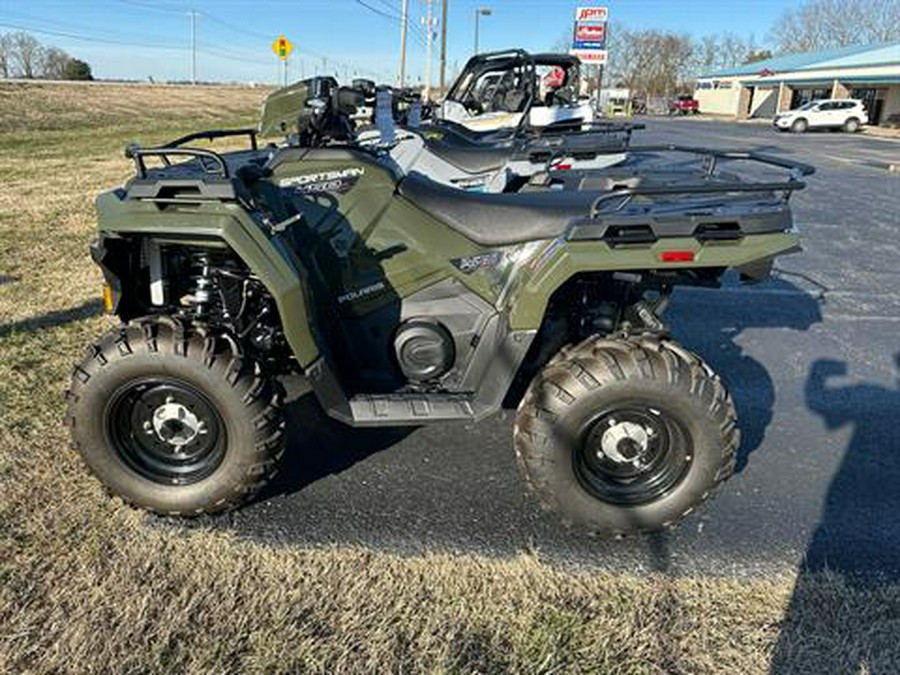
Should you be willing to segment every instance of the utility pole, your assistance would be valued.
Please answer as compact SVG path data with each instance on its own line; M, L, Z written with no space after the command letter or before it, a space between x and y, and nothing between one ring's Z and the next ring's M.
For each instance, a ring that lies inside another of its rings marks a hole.
M448 0L442 0L441 36L441 49L440 72L440 80L439 80L441 96L446 93L446 84L447 32Z
M405 84L406 52L408 25L409 0L402 0L401 19L401 52L399 65L398 82L398 87L403 88Z
M433 4L433 0L427 0L427 6L426 29L427 33L426 52L426 62L425 75L426 81L424 91L424 98L426 102L430 100L432 76L432 56L433 34L433 17L432 12Z
M190 17L191 49L191 84L196 85L196 18L197 14L196 10L192 10L188 13Z

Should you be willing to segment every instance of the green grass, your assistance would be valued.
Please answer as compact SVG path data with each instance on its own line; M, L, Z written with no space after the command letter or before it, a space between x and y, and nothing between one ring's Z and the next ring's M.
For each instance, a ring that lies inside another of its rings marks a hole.
M402 556L356 548L274 547L240 540L222 531L167 526L107 495L82 468L62 425L63 393L73 364L89 341L112 323L83 310L96 299L100 279L85 250L93 229L92 199L98 191L123 182L131 168L120 152L126 140L153 142L208 126L233 126L253 120L261 92L247 89L179 89L174 104L165 88L101 87L0 87L0 274L13 279L0 284L0 673L382 673L767 673L777 649L776 672L894 672L900 660L900 590L893 586L857 587L831 576L804 577L794 594L795 579L671 578L662 574L640 575L564 571L545 564L535 553L501 561L472 555Z

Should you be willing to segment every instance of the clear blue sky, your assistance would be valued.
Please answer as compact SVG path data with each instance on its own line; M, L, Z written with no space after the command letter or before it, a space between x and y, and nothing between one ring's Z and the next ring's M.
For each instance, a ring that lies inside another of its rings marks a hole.
M34 32L37 37L91 63L98 78L186 79L190 76L188 11L197 10L198 80L276 81L279 66L269 44L283 31L298 48L290 61L290 79L326 69L342 77L358 75L389 81L395 79L399 49L399 0L362 0L378 12L362 6L353 0L0 0L0 31L24 29ZM773 22L786 8L797 6L801 0L613 0L608 2L556 0L449 0L448 41L448 66L461 65L473 50L475 7L489 6L494 14L481 20L481 50L520 47L535 51L549 49L570 31L576 5L604 5L610 7L611 21L633 28L655 28L699 35L730 32L765 43ZM408 54L412 79L423 77L425 60L424 31L426 0L410 0L411 25L415 25ZM434 78L437 82L439 45L435 45ZM440 0L434 0L435 16L440 14Z

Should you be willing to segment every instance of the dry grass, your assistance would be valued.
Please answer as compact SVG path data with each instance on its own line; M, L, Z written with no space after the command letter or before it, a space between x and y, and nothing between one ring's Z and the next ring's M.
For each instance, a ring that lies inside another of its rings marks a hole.
M93 312L99 278L85 251L93 227L92 198L96 191L121 181L130 169L119 151L132 136L153 142L205 124L243 124L253 118L260 92L239 89L189 90L147 89L0 87L0 347L0 673L98 672L123 673L176 672L231 673L347 672L538 673L764 673L894 672L900 660L900 590L894 587L858 588L831 577L806 577L792 598L793 580L679 579L560 571L530 556L502 561L447 555L407 558L357 549L279 549L241 541L220 532L155 528L151 519L110 498L82 471L61 427L62 392L71 366L83 347L108 322Z

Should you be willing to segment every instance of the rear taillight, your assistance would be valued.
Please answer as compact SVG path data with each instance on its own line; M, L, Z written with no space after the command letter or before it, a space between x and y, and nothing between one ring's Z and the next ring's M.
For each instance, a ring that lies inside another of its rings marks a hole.
M695 253L692 251L665 251L660 254L661 263L678 263L693 262L695 258Z

